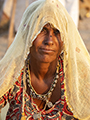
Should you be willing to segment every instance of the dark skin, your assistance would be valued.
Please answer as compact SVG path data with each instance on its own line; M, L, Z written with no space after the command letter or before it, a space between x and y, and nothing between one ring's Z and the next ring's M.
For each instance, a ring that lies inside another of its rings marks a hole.
M61 40L60 33L56 28L52 28L50 24L49 23L44 26L42 31L41 32L34 41L32 47L30 49L30 67L31 79L31 83L33 87L38 94L43 94L47 93L50 88L51 85L54 78L57 64L58 57L62 49L62 44L63 44ZM53 104L60 99L61 96L61 92L60 79L58 79L58 82L54 90L50 99L50 100ZM39 99L34 99L34 101L40 109L43 109L45 104L45 101L37 100ZM27 88L27 92L29 95L29 88Z

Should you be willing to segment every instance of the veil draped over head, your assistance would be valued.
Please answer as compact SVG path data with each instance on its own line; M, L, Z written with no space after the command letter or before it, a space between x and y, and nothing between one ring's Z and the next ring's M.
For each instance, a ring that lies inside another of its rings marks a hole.
M67 103L74 115L76 117L82 120L88 120L90 116L90 56L82 40L74 23L69 15L65 9L58 0L39 0L35 2L34 2L28 7L24 13L17 33L15 38L13 42L7 51L4 57L1 59L0 64L0 96L4 95L12 86L15 82L19 76L22 68L24 67L25 63L25 61L30 51L30 47L32 46L32 43L37 36L40 32L45 24L50 23L54 25L60 32L62 40L64 45L63 49L64 55L64 70L65 76L64 80L65 84L65 94Z

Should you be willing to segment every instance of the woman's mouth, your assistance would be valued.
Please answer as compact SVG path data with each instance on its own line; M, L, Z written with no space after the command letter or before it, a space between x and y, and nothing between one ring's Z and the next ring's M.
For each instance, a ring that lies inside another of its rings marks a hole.
M40 48L40 52L41 51L44 53L48 53L46 54L52 53L55 51L49 48Z

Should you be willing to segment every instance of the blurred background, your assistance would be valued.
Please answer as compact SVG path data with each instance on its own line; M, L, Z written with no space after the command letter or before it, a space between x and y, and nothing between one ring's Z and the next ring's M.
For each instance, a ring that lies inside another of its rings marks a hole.
M20 19L19 22L18 23L17 16L15 19L15 15L17 15L19 20L20 18L21 19L23 13L28 5L35 1L36 0L23 0L21 1L23 2L19 3L20 0L0 0L0 60L3 57L7 49L10 45L12 42L17 31L18 27L20 23ZM81 36L90 54L90 0L79 0L79 12L78 25L77 29L78 29ZM7 13L6 15L4 11L8 12ZM15 25L15 22L17 22L17 25ZM11 2L8 2L9 1ZM18 8L20 9L17 9Z
M18 27L20 23L21 18L23 14L23 13L28 6L30 4L35 1L37 0L0 0L0 60L3 57L6 51L12 42L14 38L16 33L17 33ZM87 49L89 52L90 54L90 0L63 0L59 0L65 7L68 12L75 13L77 18L78 18L77 25L78 26L76 26L85 44ZM7 112L9 106L8 103L6 107L1 110L0 116L0 120L5 120L5 116ZM74 16L75 18L74 14L71 16ZM77 4L76 5L76 6L73 5ZM65 2L66 1L66 5Z

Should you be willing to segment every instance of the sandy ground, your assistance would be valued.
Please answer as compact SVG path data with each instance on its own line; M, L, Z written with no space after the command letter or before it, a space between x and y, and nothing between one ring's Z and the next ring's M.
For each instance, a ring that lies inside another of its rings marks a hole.
M79 21L79 32L87 48L90 54L90 18L85 18L81 21Z

